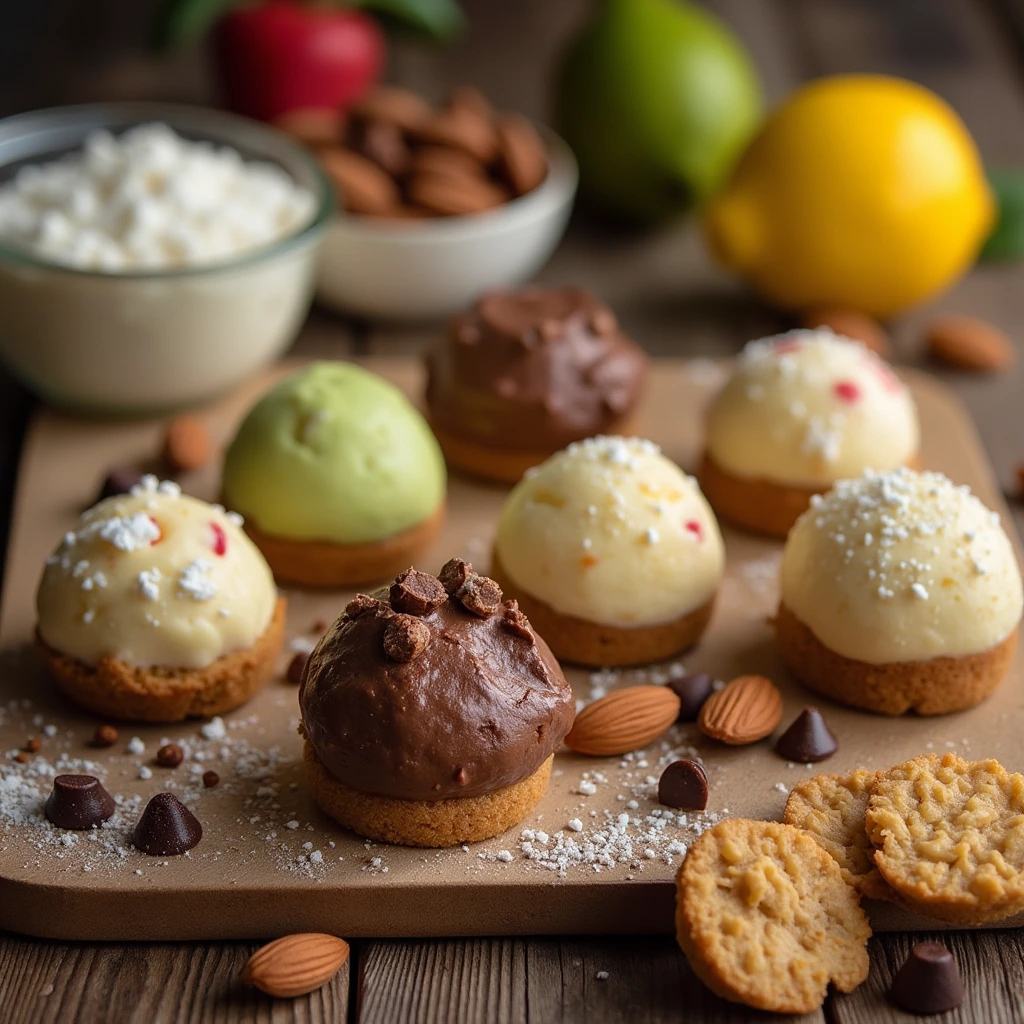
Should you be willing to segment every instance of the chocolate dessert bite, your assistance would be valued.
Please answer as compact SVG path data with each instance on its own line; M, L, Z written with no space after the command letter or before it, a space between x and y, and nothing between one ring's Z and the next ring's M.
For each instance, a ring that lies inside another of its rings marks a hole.
M443 846L492 837L520 821L544 794L550 774L552 756L573 722L572 692L551 652L513 602L504 602L495 582L474 572L470 564L454 558L441 569L440 578L410 568L387 589L356 597L311 654L299 694L307 779L318 804L340 823L372 839L418 846Z
M513 483L529 468L571 442L597 434L626 433L644 386L647 360L637 345L622 332L612 311L584 289L528 287L517 291L489 293L467 312L454 319L447 335L428 357L427 402L431 423L450 463L466 473Z
M45 805L45 816L60 829L86 830L98 827L114 813L116 803L98 779L90 775L72 775L66 774L55 777L52 792Z

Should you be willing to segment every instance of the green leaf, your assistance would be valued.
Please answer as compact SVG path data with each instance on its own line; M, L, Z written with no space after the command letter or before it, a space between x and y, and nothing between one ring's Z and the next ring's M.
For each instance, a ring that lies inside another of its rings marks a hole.
M989 168L986 173L996 197L998 209L996 225L981 251L980 259L987 262L1007 262L1021 260L1024 256L1024 173L1015 170Z
M154 23L153 42L159 50L168 50L190 41L206 33L213 23L230 8L236 5L240 0L167 0L161 6Z
M456 0L348 0L349 5L362 7L382 16L385 21L394 23L440 42L448 41L463 31L465 21L463 13Z

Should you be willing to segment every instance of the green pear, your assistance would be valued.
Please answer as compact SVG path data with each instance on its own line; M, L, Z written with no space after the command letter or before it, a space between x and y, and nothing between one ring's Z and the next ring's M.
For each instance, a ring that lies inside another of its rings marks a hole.
M691 209L719 186L760 121L761 92L754 66L741 44L718 19L685 0L601 0L596 16L571 44L562 65L557 98L559 128L577 156L581 174L581 192L606 212L632 221L659 222Z

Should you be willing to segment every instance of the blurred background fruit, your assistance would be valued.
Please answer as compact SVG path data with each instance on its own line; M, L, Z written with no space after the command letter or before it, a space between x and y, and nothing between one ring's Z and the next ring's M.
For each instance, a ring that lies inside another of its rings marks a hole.
M752 62L741 44L719 20L695 5L677 0L602 0L592 21L572 43L565 56L558 85L557 118L561 132L575 152L581 168L581 191L597 206L618 217L645 222L659 222L692 208L718 186L757 125L761 107L760 88Z
M844 75L816 80L794 92L766 122L737 165L728 183L707 209L704 226L711 249L726 266L744 275L762 296L781 307L797 309L822 304L845 306L879 317L889 317L943 291L973 264L994 221L995 205L974 141L952 107L924 87L901 79L867 75Z
M981 252L981 259L993 262L1009 262L1024 258L1024 172L1005 168L991 169L987 170L989 181L995 195L998 209L995 225Z

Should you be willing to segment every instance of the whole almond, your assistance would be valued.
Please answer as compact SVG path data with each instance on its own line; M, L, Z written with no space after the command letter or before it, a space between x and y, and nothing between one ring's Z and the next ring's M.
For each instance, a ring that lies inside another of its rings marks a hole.
M741 745L755 742L769 735L780 723L783 710L781 696L774 684L766 676L746 675L735 678L722 689L712 694L703 705L698 720L698 727L706 735L731 745Z
M299 933L282 937L262 947L251 956L243 970L242 981L272 996L285 998L303 995L320 987L332 978L348 959L350 951L347 941L325 933Z
M608 756L622 754L641 748L668 730L678 717L681 705L679 697L667 686L645 685L617 690L584 707L576 716L572 729L565 738L565 745L579 753L597 756Z
M190 471L200 469L210 462L212 455L212 442L204 423L195 416L184 414L172 418L167 426L164 442L164 458L170 468L175 471Z
M960 369L991 372L1007 368L1015 359L1014 345L1004 332L982 319L951 315L938 318L931 323L926 332L926 345L930 355L949 365Z
M837 306L818 306L807 311L802 318L803 326L810 329L825 327L837 334L860 342L867 348L886 360L891 357L891 345L889 337L884 328L871 316L852 308Z

